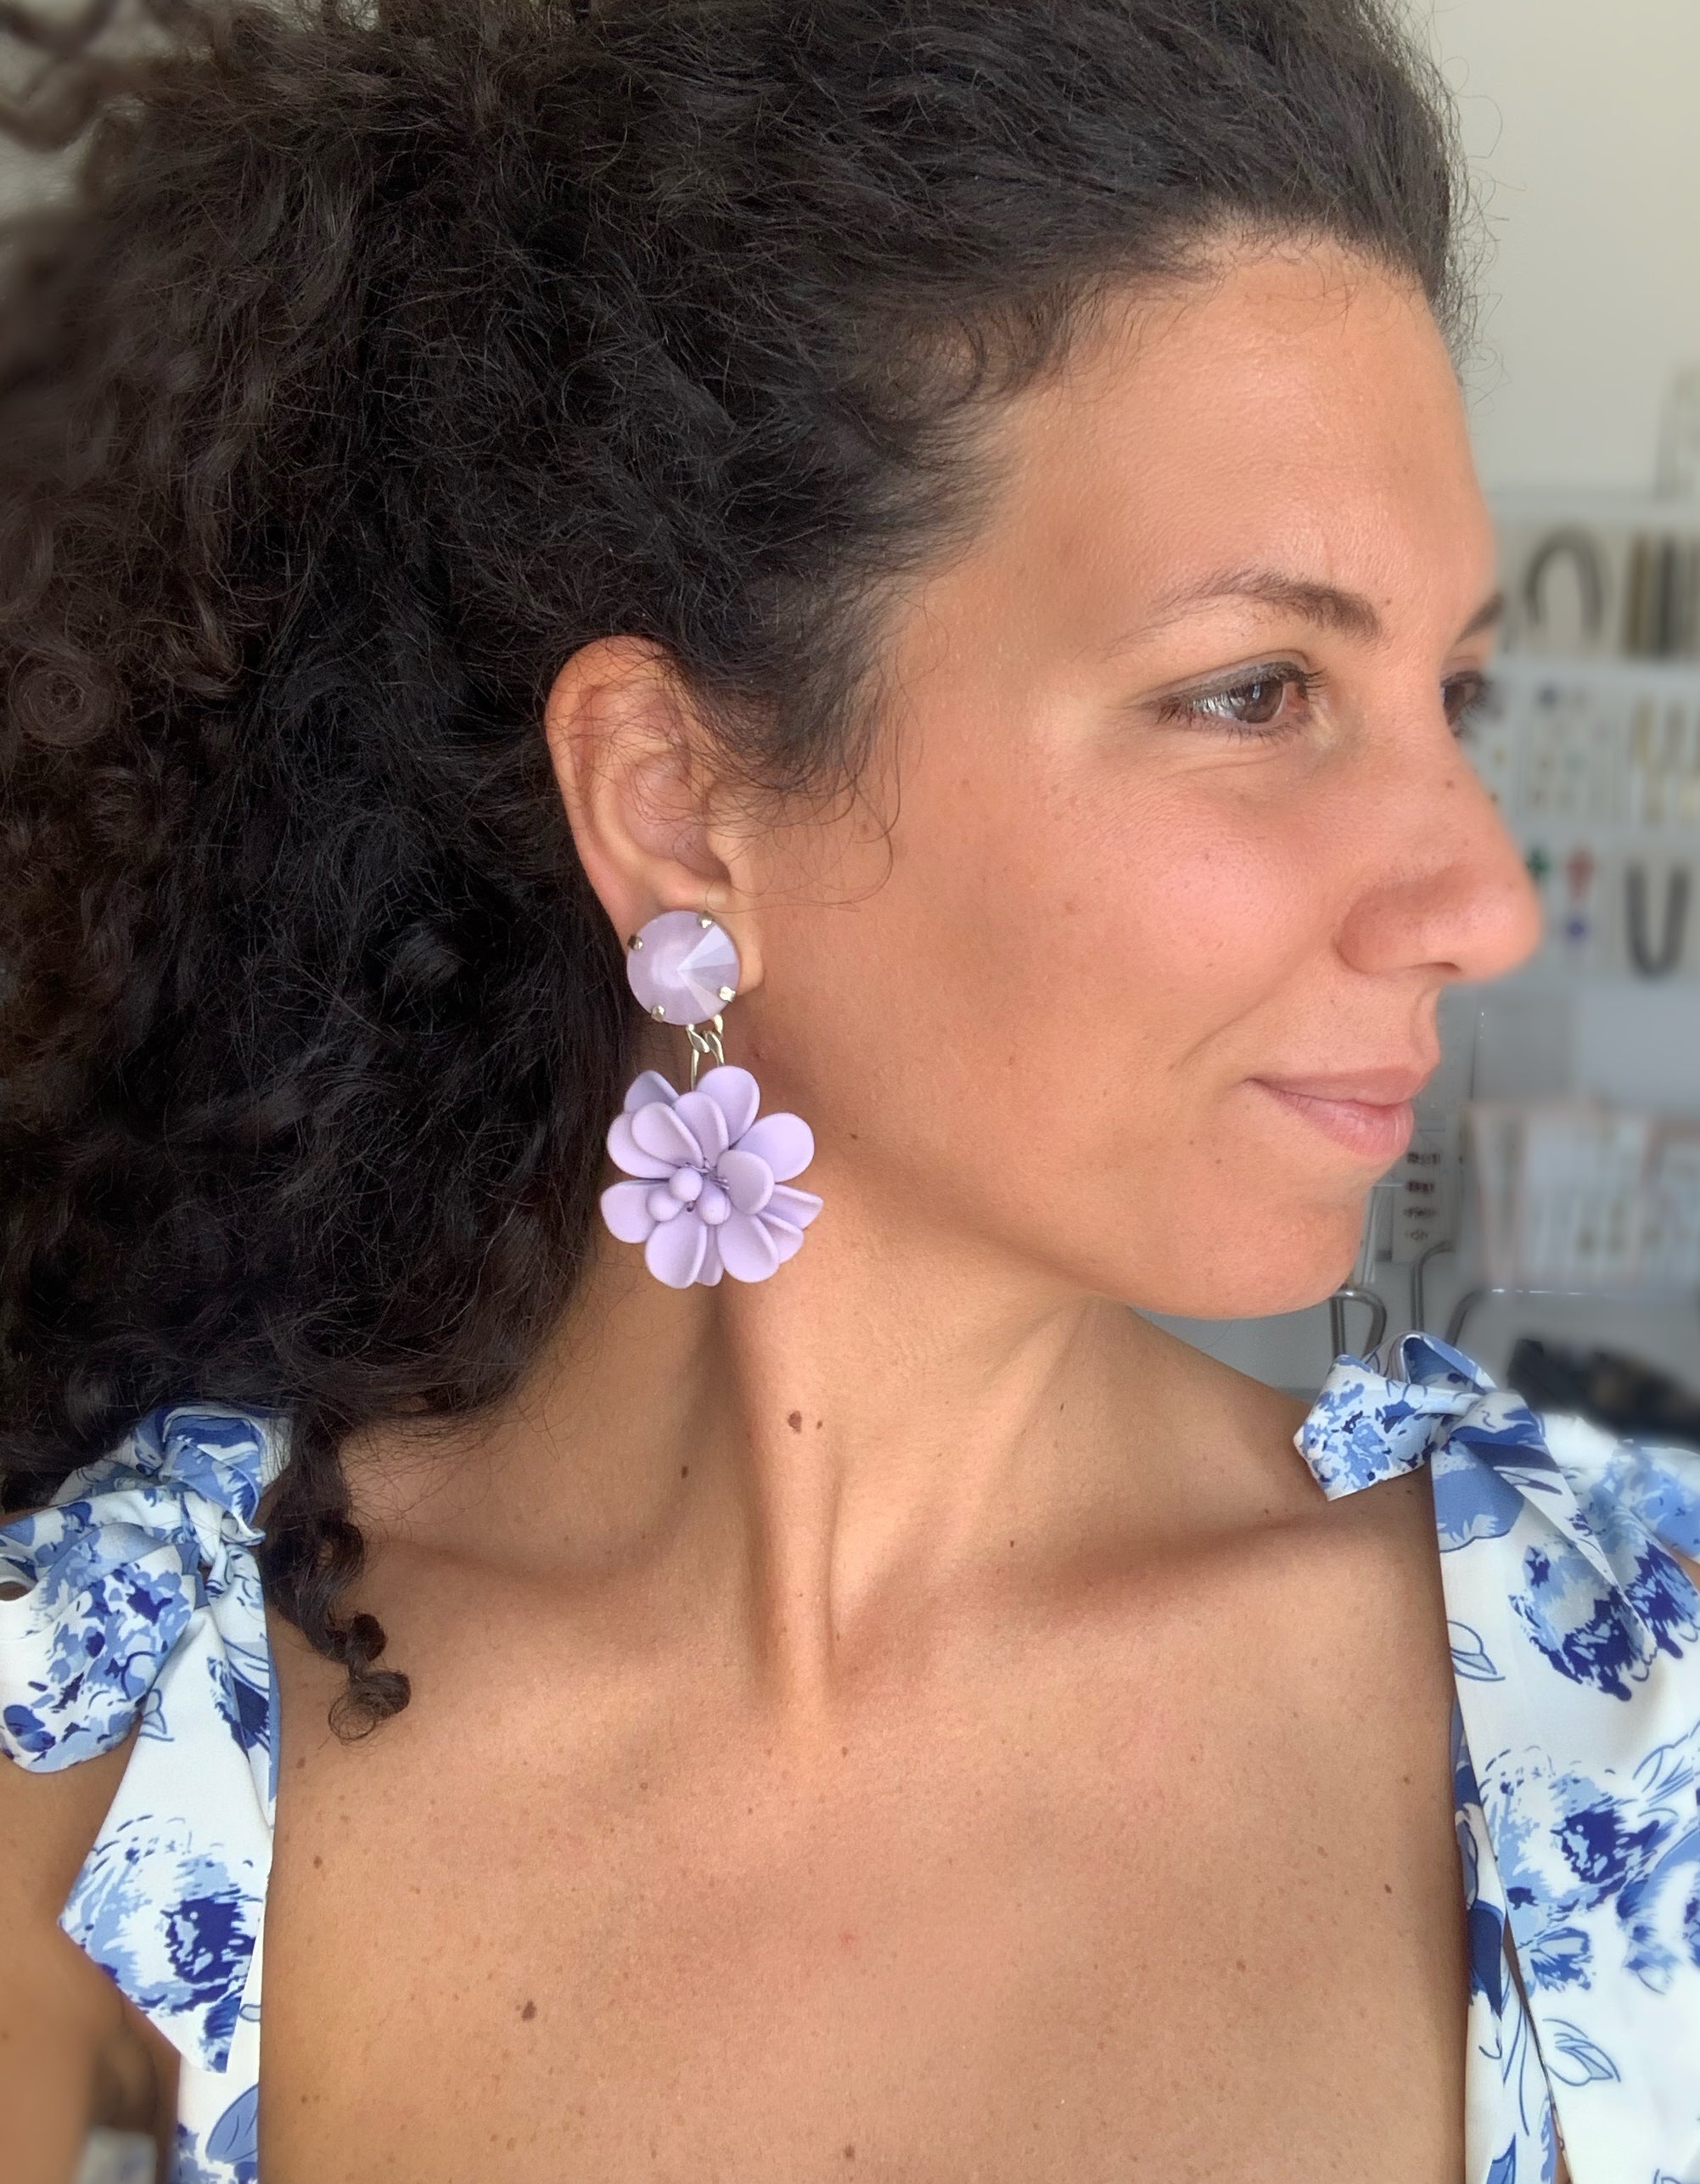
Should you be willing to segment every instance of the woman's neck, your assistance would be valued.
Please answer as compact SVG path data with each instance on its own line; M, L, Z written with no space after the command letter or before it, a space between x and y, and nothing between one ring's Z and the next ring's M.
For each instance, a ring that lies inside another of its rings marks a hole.
M1108 1549L1161 1547L1225 1522L1272 1477L1310 1486L1282 1439L1293 1427L1282 1401L1200 1359L1124 1306L1080 1294L926 1216L907 1224L839 1176L802 1252L769 1282L671 1291L653 1280L634 1250L601 1236L576 1302L516 1394L484 1418L418 1444L387 1431L351 1455L361 1513L374 1531L523 1569L549 1585L631 1581L657 1588L656 1606L721 1631L788 1712L822 1710L859 1661L895 1643L923 1645L937 1619L1024 1570L1041 1580L1081 1571Z

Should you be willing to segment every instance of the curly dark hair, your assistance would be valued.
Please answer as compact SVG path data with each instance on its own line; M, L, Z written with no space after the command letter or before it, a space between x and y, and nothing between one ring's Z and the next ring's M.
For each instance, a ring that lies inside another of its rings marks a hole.
M1420 284L1448 328L1458 326L1458 170L1445 100L1378 0L296 0L295 6L96 0L78 23L0 4L13 90L0 129L57 155L53 186L5 227L0 287L0 1477L7 1507L34 1504L161 1402L211 1398L287 1413L293 1444L262 1550L269 1597L350 1679L336 1715L350 1734L407 1703L376 1622L346 1605L362 1558L339 1448L382 1419L464 1414L508 1390L568 1302L585 1259L603 1145L638 1026L614 936L578 868L539 727L543 695L575 648L623 632L664 647L751 784L783 793L854 776L876 708L882 598L974 514L976 422L1053 362L1091 300L1127 284L1183 275L1226 233L1335 238Z

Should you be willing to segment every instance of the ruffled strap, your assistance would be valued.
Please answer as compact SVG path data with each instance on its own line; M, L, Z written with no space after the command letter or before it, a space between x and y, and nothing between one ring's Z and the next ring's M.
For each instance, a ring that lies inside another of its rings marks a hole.
M1430 1337L1411 1335L1379 1362L1340 1359L1297 1441L1325 1492L1337 1496L1429 1461L1459 1704L1493 1872L1482 1878L1505 1913L1574 2184L1643 2184L1700 2177L1700 1592L1661 1541L1687 1553L1700 1547L1700 1456L1620 1443L1577 1420L1542 1423L1460 1353Z
M118 1792L61 1916L61 1926L194 2066L223 2071L255 1979L275 1804L274 1693L255 1547L258 1502L286 1460L280 1422L211 1406L161 1410L142 1422L113 1455L71 1474L48 1507L0 1530L0 1748L25 1768L53 1772L137 1737Z

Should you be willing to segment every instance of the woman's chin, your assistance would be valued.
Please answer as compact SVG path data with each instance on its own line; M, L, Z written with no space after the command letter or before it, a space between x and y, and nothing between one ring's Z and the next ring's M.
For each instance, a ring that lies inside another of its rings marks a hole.
M1349 1279L1357 1260L1363 1231L1361 1204L1288 1222L1242 1213L1215 1239L1192 1252L1187 1265L1175 1267L1161 1281L1141 1283L1130 1299L1142 1309L1172 1317L1223 1321L1273 1317L1316 1307Z

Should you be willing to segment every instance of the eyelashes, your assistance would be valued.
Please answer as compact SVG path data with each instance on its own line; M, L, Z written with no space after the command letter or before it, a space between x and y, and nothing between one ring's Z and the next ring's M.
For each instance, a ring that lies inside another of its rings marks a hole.
M1327 678L1292 661L1272 661L1236 671L1231 679L1165 696L1158 702L1159 718L1223 729L1233 736L1252 740L1273 740L1303 726L1312 701ZM1493 685L1485 672L1471 669L1446 678L1439 687L1444 711L1455 733L1462 734L1493 694Z
M1491 677L1481 671L1468 671L1447 679L1442 686L1448 721L1460 735L1468 729L1479 712L1490 705L1497 693Z
M1271 662L1237 672L1231 681L1166 697L1159 703L1159 716L1164 720L1189 721L1224 727L1232 733L1254 738L1267 738L1298 725L1293 700L1295 695L1307 707L1324 677L1290 662Z

